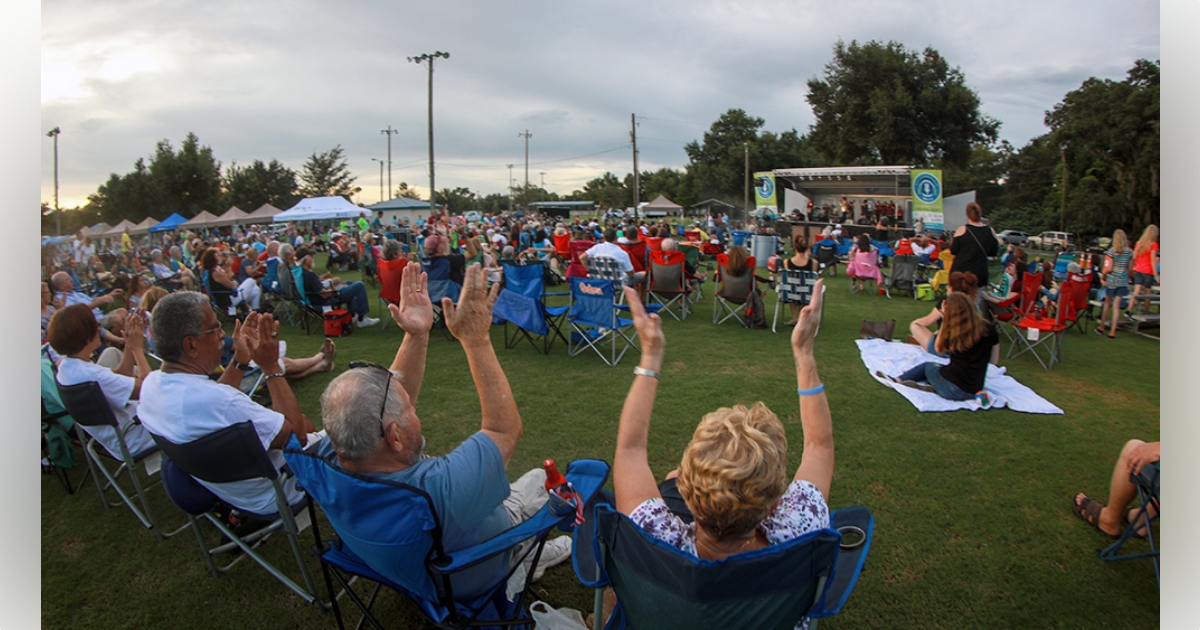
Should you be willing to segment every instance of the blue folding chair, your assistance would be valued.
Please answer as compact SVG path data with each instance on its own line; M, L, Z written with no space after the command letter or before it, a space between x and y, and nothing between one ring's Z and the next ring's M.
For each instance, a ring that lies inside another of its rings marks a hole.
M433 327L442 329L443 335L449 338L441 305L442 298L448 297L457 304L460 296L461 286L450 279L450 260L446 257L434 257L421 261L421 268L427 275L428 294L433 306L434 316Z
M312 449L302 449L294 436L283 453L311 499L321 507L338 537L322 543L313 517L317 543L311 551L320 558L339 626L344 622L329 577L333 576L363 613L363 620L382 628L370 610L382 586L387 586L413 601L427 618L440 627L533 625L523 601L533 572L528 573L519 595L509 601L506 590L508 580L527 557L535 566L550 530L572 531L575 513L557 517L545 506L530 519L486 541L462 550L446 550L442 543L443 525L429 495L420 488L375 477L347 472L336 463L336 455L324 460ZM565 475L586 502L606 482L610 467L600 460L577 460L568 465ZM453 577L466 569L494 563L497 579L477 593L456 595ZM347 575L366 578L377 583L366 602L354 591ZM524 541L534 540L519 553L509 554Z
M1161 585L1159 563L1159 552L1150 522L1158 518L1160 510L1159 490L1160 486L1160 462L1144 465L1141 471L1130 475L1130 480L1135 486L1141 507L1140 515L1125 530L1119 538L1108 547L1097 553L1103 561L1115 561L1148 557L1152 559L1157 583ZM1145 528L1149 551L1145 552L1120 554L1122 547L1138 530Z
M609 366L615 366L631 346L636 348L633 319L620 317L621 312L616 303L616 285L614 281L597 278L570 278L571 306L567 317L570 327L569 356L575 356L591 347ZM607 344L608 350L602 349Z
M504 286L493 310L493 323L505 325L505 348L514 348L521 339L527 340L535 349L547 355L556 338L567 341L562 329L562 323L570 306L549 306L546 302L548 297L569 296L569 292L546 292L544 278L545 264L539 262L525 265L503 263ZM541 349L535 340L535 336L541 337ZM509 323L514 325L515 329L510 336Z
M789 541L715 561L703 560L657 539L605 502L596 504L574 538L573 563L578 579L586 586L596 589L596 624L602 617L602 589L611 585L618 601L604 628L608 630L632 627L668 630L699 628L745 628L790 630L808 616L810 630L816 630L817 618L838 614L856 583L871 543L874 521L869 509L857 505L832 512L831 527L811 532Z

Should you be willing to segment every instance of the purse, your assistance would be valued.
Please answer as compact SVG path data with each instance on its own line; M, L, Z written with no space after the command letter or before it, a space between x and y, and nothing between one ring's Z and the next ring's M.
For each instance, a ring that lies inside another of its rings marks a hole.
M888 321L871 321L863 318L860 328L860 338L864 339L877 338L883 339L886 341L892 341L893 334L896 323L895 318ZM877 303L872 303L875 309L876 318L881 318L880 310Z

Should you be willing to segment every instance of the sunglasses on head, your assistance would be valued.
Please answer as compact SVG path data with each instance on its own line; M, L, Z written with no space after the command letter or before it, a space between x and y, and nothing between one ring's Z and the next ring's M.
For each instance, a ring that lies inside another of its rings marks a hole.
M383 371L386 375L385 388L379 416L380 432L381 438L385 436L384 431L383 418L386 407L388 396L390 392L390 383L392 379L392 371L376 363L364 361L354 361L349 364L349 369L375 369Z

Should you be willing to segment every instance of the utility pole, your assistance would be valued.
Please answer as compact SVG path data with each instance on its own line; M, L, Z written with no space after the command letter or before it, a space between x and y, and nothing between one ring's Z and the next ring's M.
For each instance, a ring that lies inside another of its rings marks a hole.
M428 121L429 143L429 163L430 197L429 202L430 214L431 218L435 212L435 177L434 154L433 107L433 81L434 59L439 58L449 58L450 54L446 52L436 51L432 54L424 54L414 57L406 58L411 62L421 64L428 62Z
M47 136L53 138L54 144L54 173L55 195L56 234L57 236L61 235L61 211L59 207L59 185L58 162L58 145L57 141L61 129L57 126L48 132Z
M387 156L388 188L388 194L391 195L394 189L392 187L392 170L391 147L391 135L399 132L393 129L389 125L387 129L381 130L381 134L386 134L388 138L387 139L388 152Z
M508 180L510 195L510 213L514 208L514 191L512 171L514 164L507 164L506 166L509 171L509 182Z
M523 204L526 210L528 209L528 199L529 177L528 167L529 163L528 157L530 132L526 129L523 133L519 133L517 137L523 137L525 140L525 181L523 193Z
M639 212L638 207L640 199L640 176L638 166L638 152L636 142L636 114L631 112L631 136L633 164L633 200L634 218L636 221L639 217Z
M1062 196L1060 218L1060 231L1065 232L1065 219L1066 203L1067 181L1067 163L1065 155L1065 147L1060 147L1060 153L1062 160Z
M749 159L748 142L744 143L745 165L744 169L745 173L744 202L743 216L742 218L743 222L747 221L749 216L750 208L749 202L750 198L750 180Z
M383 171L384 161L375 158L371 158L372 162L373 161L379 162L380 166L380 202L384 201L383 194ZM390 180L389 182L389 189L390 187Z

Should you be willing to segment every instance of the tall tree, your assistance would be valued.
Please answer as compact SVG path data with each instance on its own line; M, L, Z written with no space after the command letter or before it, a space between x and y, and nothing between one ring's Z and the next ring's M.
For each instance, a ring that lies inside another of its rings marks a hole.
M833 48L834 58L826 65L823 78L809 79L807 99L817 117L809 135L816 148L829 159L839 164L899 164L928 165L937 159L949 164L965 165L970 158L973 144L995 140L1000 123L980 112L980 99L966 84L962 73L957 67L951 68L935 49L927 48L921 53L907 50L897 42L881 43L874 40L861 45L853 40L848 46L839 40Z
M577 191L573 195L580 199L594 201L601 208L624 208L632 201L631 189L611 172L606 172L601 176L586 182L582 191ZM628 175L626 179L632 182L632 176Z
M273 158L269 163L264 163L260 160L254 160L249 166L240 167L235 163L230 164L222 179L223 195L223 207L235 205L248 212L268 203L278 208L285 209L295 204L299 199L296 173Z
M97 212L101 221L114 225L125 219L135 222L139 222L148 216L161 220L169 216L175 206L170 204L158 178L146 166L143 159L139 158L134 165L134 170L123 176L112 173L106 183L99 186L96 193L89 195L88 207Z
M164 206L159 213L146 213L159 218L164 218L172 212L178 212L184 216L192 217L204 210L220 212L221 200L221 164L215 160L210 147L200 145L196 134L188 132L178 152L174 151L169 141L164 139L159 142L148 169L162 192Z
M401 197L420 200L424 198L414 188L410 188L406 182L401 182L394 193L394 197Z
M350 174L344 151L340 145L324 153L313 153L300 170L299 177L302 183L300 193L306 197L322 197L339 195L349 199L355 192L354 182L357 178Z
M1142 59L1135 62L1124 82L1090 78L1078 89L1071 92L1046 115L1046 124L1051 128L1050 142L1061 148L1068 161L1068 206L1065 213L1103 233L1119 227L1138 232L1150 223L1159 223L1159 166L1160 158L1159 63Z
M703 199L714 197L730 199L741 196L744 186L745 156L745 144L757 143L759 130L765 122L762 118L749 116L742 109L730 109L719 117L704 134L702 143L692 141L683 147L689 158L688 171L692 176L695 187L694 193Z

